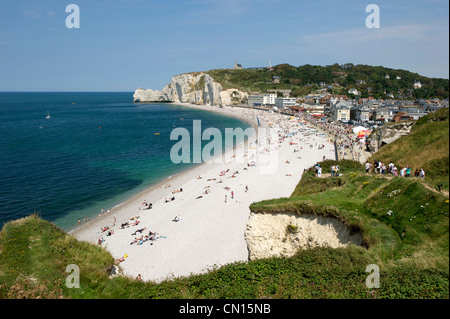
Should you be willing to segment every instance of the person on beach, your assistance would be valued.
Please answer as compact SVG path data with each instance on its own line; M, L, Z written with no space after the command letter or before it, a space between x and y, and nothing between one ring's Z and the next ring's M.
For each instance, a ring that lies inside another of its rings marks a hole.
M227 195L225 195L225 203L227 203Z
M98 240L98 245L100 245L106 240L102 237L100 237Z
M146 208L143 209L146 210L152 209L152 203L148 203L146 207Z
M133 236L137 234L138 233L142 233L145 229L146 231L146 227L136 230L134 233L130 234L133 235Z
M231 198L234 199L234 193L235 192L231 191Z

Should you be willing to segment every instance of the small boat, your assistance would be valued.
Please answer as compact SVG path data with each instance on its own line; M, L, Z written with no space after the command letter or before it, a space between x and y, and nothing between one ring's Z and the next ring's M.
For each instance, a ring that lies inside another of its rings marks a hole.
M48 110L47 109L47 114L46 119L50 119L51 117Z

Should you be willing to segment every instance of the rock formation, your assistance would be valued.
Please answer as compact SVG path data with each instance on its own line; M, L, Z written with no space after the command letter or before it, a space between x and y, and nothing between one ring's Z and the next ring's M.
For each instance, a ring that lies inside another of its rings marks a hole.
M178 75L173 77L170 83L160 91L148 89L147 90L140 88L136 90L133 96L135 102L164 102L187 103L202 105L216 105L220 106L238 104L243 103L248 96L248 94L237 89L222 90L222 86L218 83L209 75L203 72L197 72Z
M401 137L409 134L415 122L409 121L408 122L390 123L384 125L377 129L367 138L368 146L370 152L374 152L378 151L378 149L384 145L389 144L393 142Z
M351 244L358 245L363 245L363 240L360 233L356 233L352 234L349 227L336 218L310 214L280 213L252 213L247 223L247 229L245 233L245 237L249 252L249 260L274 257L291 257L300 249L307 249L315 247L330 247L332 248L345 247Z

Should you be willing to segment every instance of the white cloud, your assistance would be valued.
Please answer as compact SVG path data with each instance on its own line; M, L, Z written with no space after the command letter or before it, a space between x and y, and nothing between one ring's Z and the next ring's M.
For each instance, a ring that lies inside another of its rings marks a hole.
M404 25L369 29L364 27L356 29L343 30L334 32L300 36L299 40L306 43L315 43L321 41L341 43L351 43L362 44L367 42L391 40L408 41L426 41L437 36L441 37L448 36L448 30L434 26L410 24L412 25Z
M41 17L42 13L42 9L25 9L22 11L24 15L34 19L37 19Z
M33 9L28 8L22 10L22 13L26 16L33 19L38 19L45 15L51 17L55 15L55 12L39 8Z

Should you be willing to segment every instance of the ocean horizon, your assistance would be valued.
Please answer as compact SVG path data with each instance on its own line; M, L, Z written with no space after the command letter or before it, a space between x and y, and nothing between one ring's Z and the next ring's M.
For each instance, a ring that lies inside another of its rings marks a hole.
M0 195L0 228L4 223L36 213L66 231L76 227L79 219L96 217L102 210L108 210L143 190L199 164L174 164L170 158L170 150L177 141L170 141L170 132L177 127L183 127L192 133L193 120L201 120L202 129L213 127L219 129L225 139L225 128L249 128L250 124L236 118L208 111L167 103L133 103L133 92L0 92L0 178L2 182L2 191Z

